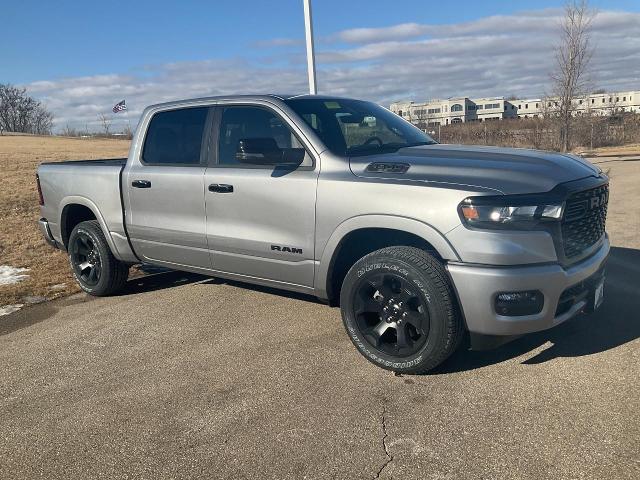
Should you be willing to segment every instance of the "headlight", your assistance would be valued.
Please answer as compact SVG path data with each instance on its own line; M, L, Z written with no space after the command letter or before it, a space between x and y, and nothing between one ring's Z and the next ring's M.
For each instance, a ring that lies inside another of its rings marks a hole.
M544 201L536 196L502 196L498 197L469 197L459 204L459 213L463 223L471 227L497 229L534 229L542 223L549 222L557 222L562 218L564 205L562 201Z

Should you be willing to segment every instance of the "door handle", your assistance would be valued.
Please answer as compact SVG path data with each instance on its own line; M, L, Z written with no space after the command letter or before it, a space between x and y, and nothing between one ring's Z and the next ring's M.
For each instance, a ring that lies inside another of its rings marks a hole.
M135 188L151 188L151 182L147 180L134 180L131 185Z
M225 184L210 184L208 188L210 192L223 193L232 193L234 190L233 185Z

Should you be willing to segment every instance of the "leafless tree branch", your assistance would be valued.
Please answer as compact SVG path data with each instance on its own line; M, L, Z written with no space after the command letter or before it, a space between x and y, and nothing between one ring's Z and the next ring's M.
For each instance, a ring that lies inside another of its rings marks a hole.
M38 101L27 95L26 89L15 87L9 84L0 84L0 133L5 131L10 132L41 134L50 134L53 122L53 115Z
M571 0L565 6L565 13L560 26L561 32L560 42L556 49L555 56L556 69L552 75L554 87L554 93L558 100L557 114L560 122L560 140L562 151L568 151L571 145L572 107L573 99L585 95L587 91L587 71L593 52L590 41L591 33L591 26L595 13L589 8L586 0Z
M109 136L110 134L110 130L112 121L111 117L102 113L98 115L98 118L101 123L104 135Z

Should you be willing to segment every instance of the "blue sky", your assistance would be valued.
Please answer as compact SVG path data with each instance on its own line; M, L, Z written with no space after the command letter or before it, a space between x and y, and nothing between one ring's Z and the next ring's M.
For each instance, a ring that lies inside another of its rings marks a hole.
M189 1L145 0L98 2L46 1L0 2L4 19L0 33L0 82L23 83L52 78L101 74L141 69L148 65L176 62L240 57L255 59L265 55L265 49L256 49L256 42L277 38L304 38L302 0ZM438 1L402 0L373 2L369 0L314 0L313 7L315 32L318 37L328 36L337 31L360 27L379 27L410 22L435 24L458 23L497 14L508 14L520 11L562 6L562 2L545 0L527 1ZM608 1L590 2L595 7L640 12L640 0Z
M104 104L126 97L134 112L140 112L144 103L197 95L251 91L256 76L258 91L297 91L305 89L302 0L186 1L70 2L72 1L0 1L3 22L0 31L0 82L22 85L51 105L60 123L81 118L86 124ZM338 92L385 102L393 99L459 95L529 95L544 94L550 63L541 56L540 49L552 48L561 1L503 1L333 0L313 0L320 93ZM622 53L627 74L611 76L597 72L595 80L603 88L640 88L632 66L640 39L640 1L623 0L591 1L590 5L603 12L595 39L607 63L615 43L629 47ZM515 76L513 59L531 57L531 69ZM458 67L471 59L478 63L470 76ZM70 117L54 110L63 106L78 108ZM441 64L443 69L439 74L430 68ZM473 50L476 45L484 45L484 50ZM534 67L542 73L535 79Z

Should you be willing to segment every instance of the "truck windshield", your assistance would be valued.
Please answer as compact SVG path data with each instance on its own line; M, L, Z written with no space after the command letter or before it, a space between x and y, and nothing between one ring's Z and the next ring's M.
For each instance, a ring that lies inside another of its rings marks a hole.
M404 147L433 144L437 143L428 135L390 111L372 102L342 99L293 98L285 101L310 127L314 129L320 138L333 153L343 156L367 155L394 152Z

